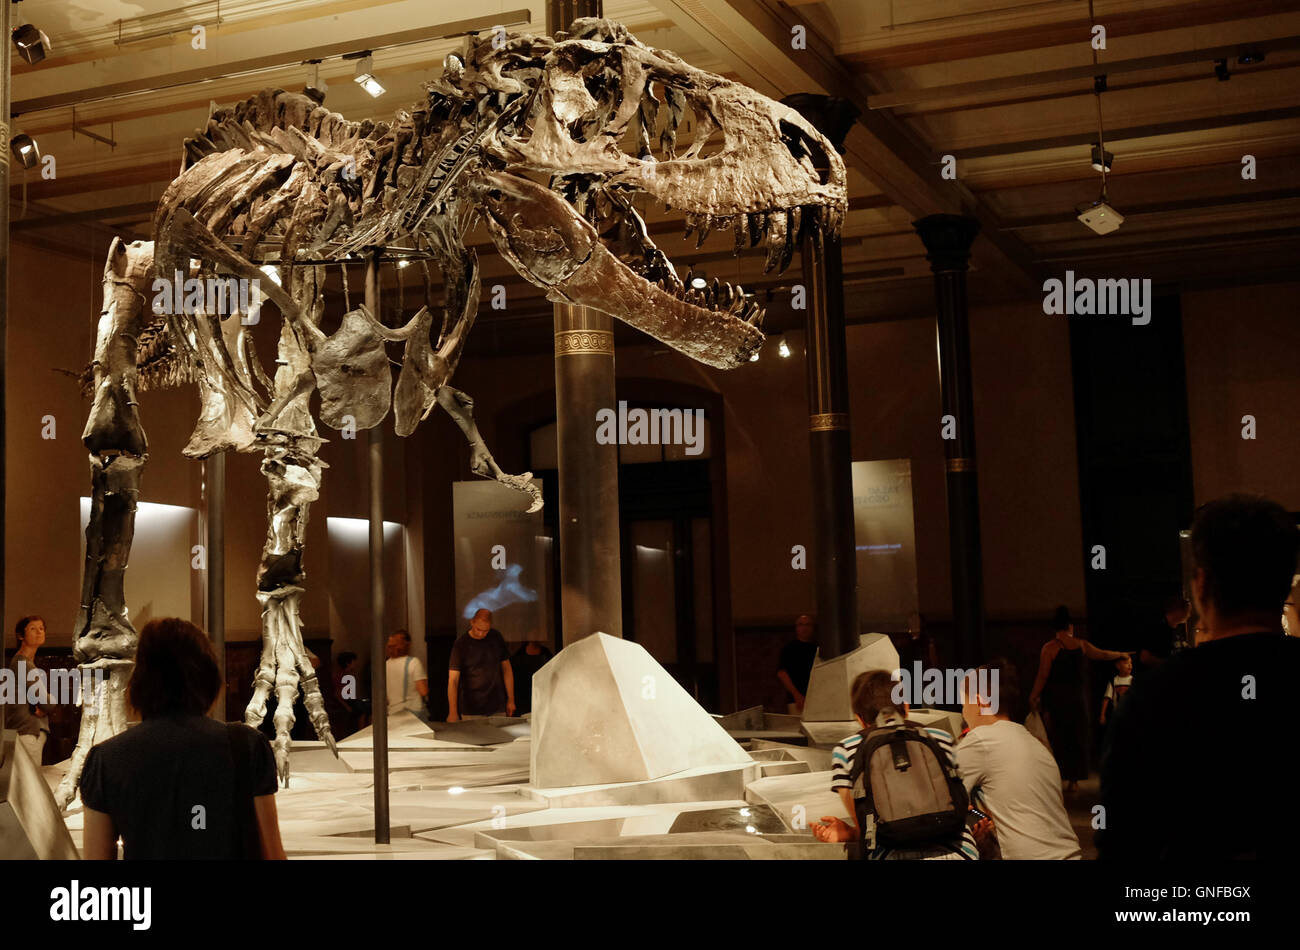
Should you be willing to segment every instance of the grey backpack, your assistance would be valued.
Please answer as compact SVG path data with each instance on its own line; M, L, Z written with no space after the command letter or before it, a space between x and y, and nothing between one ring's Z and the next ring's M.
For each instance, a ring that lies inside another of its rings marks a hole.
M956 768L948 764L948 757L939 742L915 723L905 721L899 724L862 730L863 740L854 753L849 775L859 828L865 836L869 817L874 824L876 848L915 848L949 841L964 831L968 807L968 796Z

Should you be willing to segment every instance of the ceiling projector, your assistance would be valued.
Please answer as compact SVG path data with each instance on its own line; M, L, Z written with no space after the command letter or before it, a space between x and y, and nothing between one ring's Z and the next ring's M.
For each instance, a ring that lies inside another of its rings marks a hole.
M1124 217L1104 200L1099 200L1083 208L1077 219L1098 234L1106 234L1117 230L1124 221Z

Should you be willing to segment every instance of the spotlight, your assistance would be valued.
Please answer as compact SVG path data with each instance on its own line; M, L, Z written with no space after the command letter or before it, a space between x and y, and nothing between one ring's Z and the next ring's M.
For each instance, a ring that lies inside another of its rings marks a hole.
M42 158L36 141L26 134L21 133L12 137L10 144L11 151L23 168L31 168L38 164Z
M354 79L369 95L376 98L384 94L386 90L378 81L373 74L372 55L365 55L358 62Z
M411 260L403 259L397 262L397 267L400 269L404 269L409 266Z
M323 104L328 88L327 82L319 77L319 63L310 63L304 90L304 94L310 98L319 105Z
M755 362L759 361L760 357L760 352L756 350L753 354L750 359L751 362Z
M1103 171L1110 172L1112 168L1113 160L1114 156L1110 151L1102 149L1101 145L1093 145L1091 152L1091 160L1092 168L1099 172Z
M21 58L29 64L36 64L44 60L48 51L52 48L48 36L36 27L30 24L25 24L14 29L11 35L14 44Z
M702 274L698 274L691 279L690 284L691 287L698 290L702 290L706 288L708 284L707 279Z
M791 355L791 350L784 336L779 338L778 347L778 355L783 358L789 358Z

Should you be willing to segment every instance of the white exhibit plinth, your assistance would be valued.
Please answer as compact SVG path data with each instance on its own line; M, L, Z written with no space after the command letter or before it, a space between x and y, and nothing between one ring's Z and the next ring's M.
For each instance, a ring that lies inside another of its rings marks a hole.
M647 781L700 767L750 764L753 760L708 712L707 713L641 645L598 632L564 648L533 677L531 785L545 789Z

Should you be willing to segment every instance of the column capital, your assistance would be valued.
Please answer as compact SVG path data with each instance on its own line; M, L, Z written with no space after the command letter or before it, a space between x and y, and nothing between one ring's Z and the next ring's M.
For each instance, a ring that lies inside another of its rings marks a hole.
M914 221L913 226L927 249L927 258L934 273L949 271L965 271L968 266L971 247L981 228L979 220L974 217L950 214L934 214Z
M861 112L855 104L843 98L811 93L798 93L781 98L781 103L797 111L821 133L841 154L844 150L844 140Z

